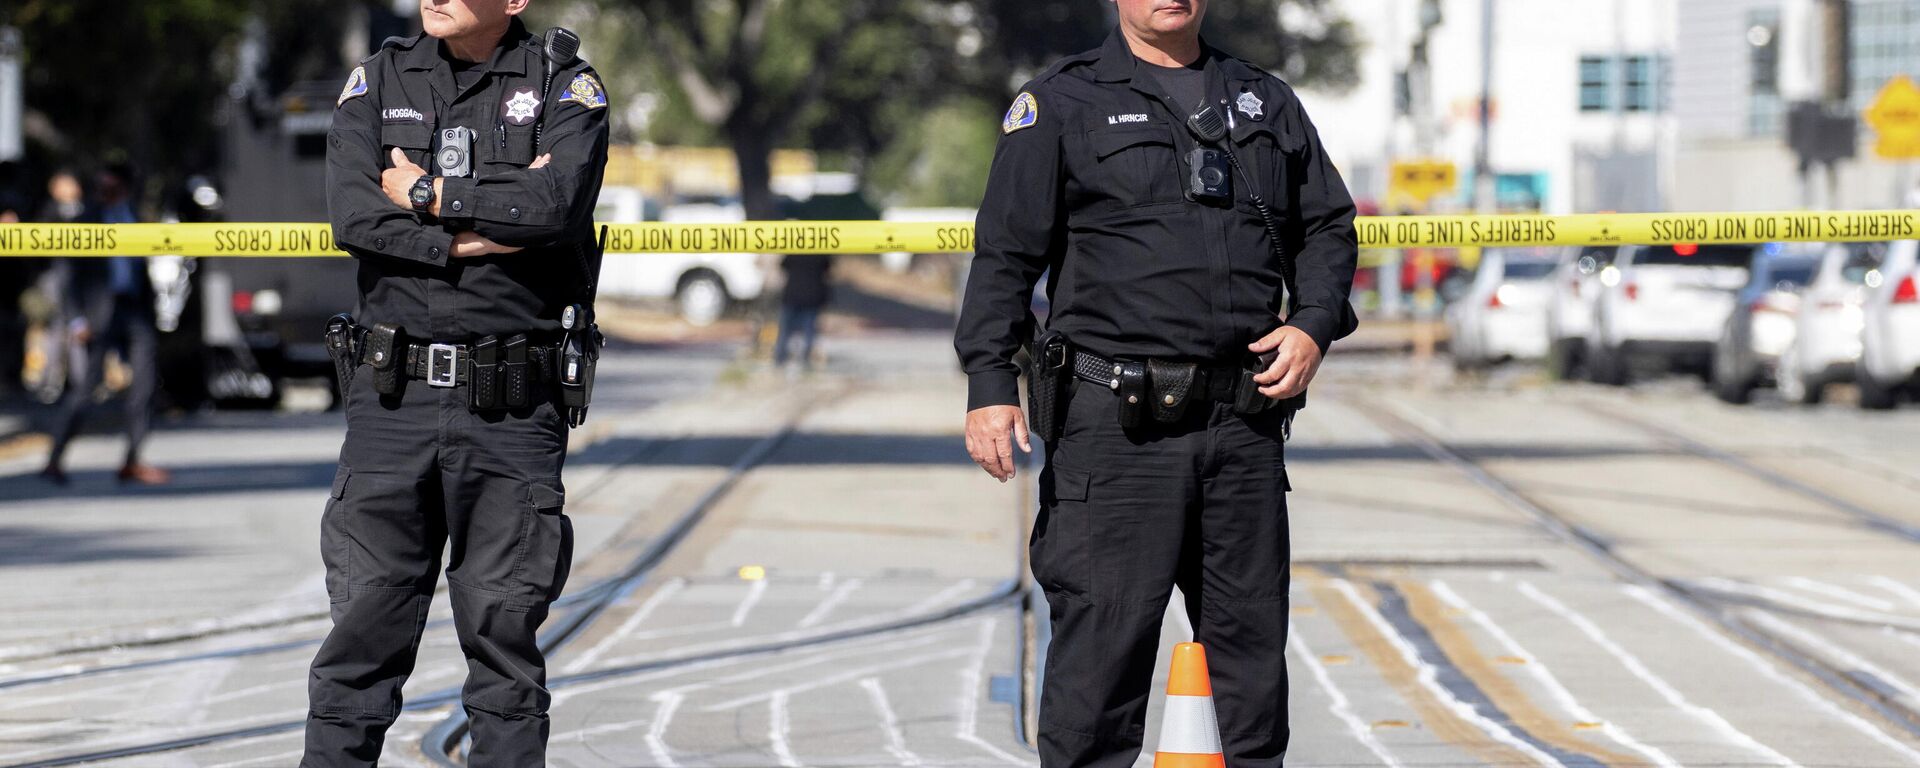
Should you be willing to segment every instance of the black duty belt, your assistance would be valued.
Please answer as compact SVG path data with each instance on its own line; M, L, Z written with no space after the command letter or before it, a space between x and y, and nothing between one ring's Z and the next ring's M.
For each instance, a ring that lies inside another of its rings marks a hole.
M1237 401L1242 381L1253 373L1238 366L1214 365L1199 365L1196 370L1190 391L1209 400L1231 404ZM1118 393L1122 387L1123 362L1108 359L1080 348L1073 354L1075 375L1083 380L1104 386Z
M466 385L471 381L472 359L470 346L462 344L408 344L406 350L402 371L407 378L426 381L430 386L446 388ZM531 380L535 382L545 382L554 380L552 362L557 346L528 346L528 367Z

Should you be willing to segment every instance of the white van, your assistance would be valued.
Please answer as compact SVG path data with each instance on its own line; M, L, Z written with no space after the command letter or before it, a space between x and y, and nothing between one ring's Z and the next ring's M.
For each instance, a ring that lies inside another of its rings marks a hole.
M598 294L602 296L632 299L673 299L683 320L695 326L707 326L721 318L732 305L758 299L766 287L766 273L759 255L744 253L668 254L625 254L609 252L603 263ZM647 220L645 198L640 190L629 187L607 187L602 190L595 213L596 224L640 223ZM744 210L737 204L671 205L660 211L659 221L671 223L744 222Z

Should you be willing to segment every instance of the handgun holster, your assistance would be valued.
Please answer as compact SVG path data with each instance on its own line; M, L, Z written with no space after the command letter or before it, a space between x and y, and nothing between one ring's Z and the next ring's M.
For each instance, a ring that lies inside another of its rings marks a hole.
M1064 335L1055 330L1041 336L1036 342L1031 354L1032 366L1028 378L1028 414L1030 431L1044 441L1053 442L1059 437L1064 423L1068 388L1074 380L1071 358L1072 350Z

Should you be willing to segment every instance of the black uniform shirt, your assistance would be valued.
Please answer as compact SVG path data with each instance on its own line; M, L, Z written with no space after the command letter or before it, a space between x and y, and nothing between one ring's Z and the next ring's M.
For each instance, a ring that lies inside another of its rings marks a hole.
M1015 351L1032 337L1029 293L1049 268L1050 327L1065 332L1075 345L1108 357L1238 363L1247 355L1246 346L1279 326L1283 305L1282 273L1243 177L1235 173L1235 205L1223 208L1185 200L1185 153L1198 145L1184 124L1191 107L1176 109L1116 31L1103 48L1063 60L1027 85L1006 118L977 223L976 250L955 345L969 380L969 408L1018 403ZM1299 310L1286 322L1303 330L1324 350L1358 325L1348 299L1357 258L1352 201L1291 87L1251 65L1207 48L1209 83L1231 117L1234 150L1279 218L1282 245L1296 262Z
M437 39L421 36L392 43L364 61L343 90L329 135L328 164L329 204L336 242L359 260L360 323L397 323L415 339L456 343L487 335L558 331L561 310L580 299L584 278L581 248L592 244L592 217L608 154L607 94L590 67L579 61L557 73L545 101L540 98L546 64L539 42L517 18L492 58L460 73ZM438 130L458 126L474 129L472 177L445 179L438 220L395 205L380 189L381 172L392 166L390 151L396 146L430 175L438 175L433 158ZM453 234L469 230L504 245L526 247L516 254L450 259ZM526 168L539 154L552 154L551 164L539 169ZM536 147L535 128L543 118L547 122Z

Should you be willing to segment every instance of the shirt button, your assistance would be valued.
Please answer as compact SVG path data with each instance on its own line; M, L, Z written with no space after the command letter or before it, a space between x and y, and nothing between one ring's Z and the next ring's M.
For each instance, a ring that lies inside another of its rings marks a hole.
M436 258L440 257L443 250L436 246L437 247L431 247L429 253L431 257Z
M386 247L387 241L383 238L376 238L375 243L377 249L383 249Z
M510 209L509 214L511 218L515 219L519 219L521 215L521 211L516 207Z
M457 200L452 202L452 210L458 212L463 210L463 202Z

